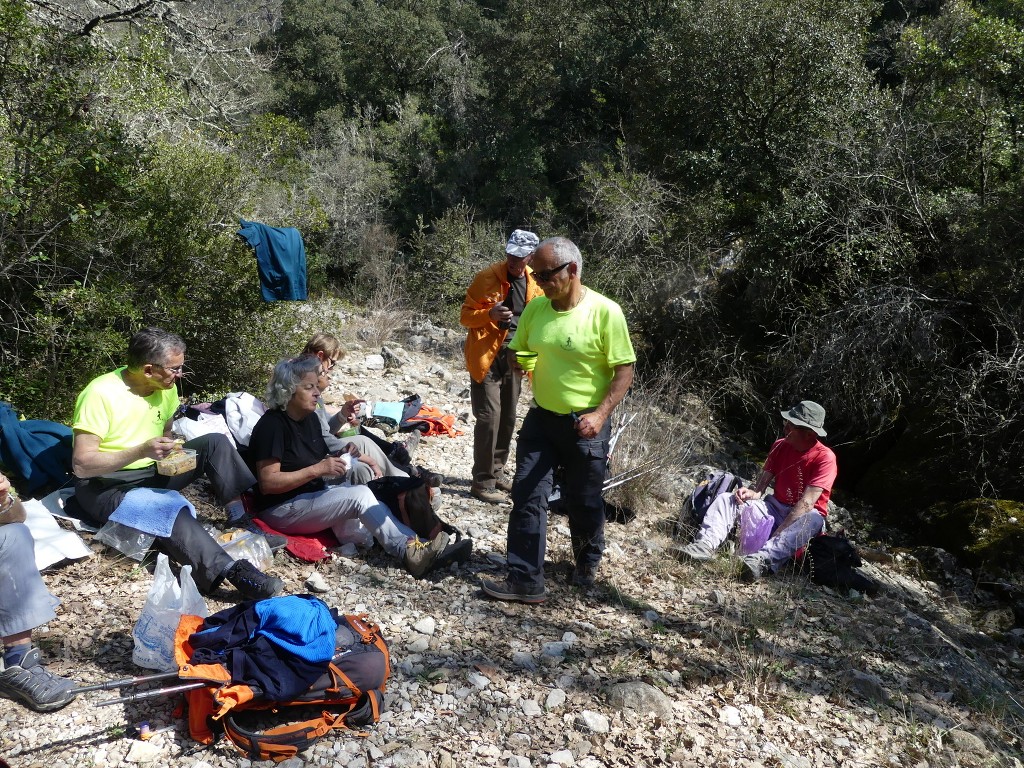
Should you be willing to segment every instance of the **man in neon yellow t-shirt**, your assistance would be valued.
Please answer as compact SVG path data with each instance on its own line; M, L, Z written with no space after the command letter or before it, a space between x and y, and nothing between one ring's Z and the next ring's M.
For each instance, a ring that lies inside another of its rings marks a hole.
M534 400L519 432L507 543L508 576L501 580L482 578L482 591L497 599L530 603L541 603L546 597L543 565L546 542L547 507L555 468L563 468L562 499L568 513L575 567L571 583L583 587L593 586L604 546L604 504L601 493L606 469L611 414L632 384L635 355L620 305L581 284L582 258L576 244L565 238L552 238L539 244L533 258L533 276L546 294L527 304L509 349L538 353L532 373Z
M158 475L154 464L179 447L171 437L171 424L178 405L176 382L182 376L186 346L181 337L157 328L145 328L133 335L128 346L127 365L93 379L78 396L72 424L74 435L72 458L75 481L75 501L90 520L103 525L117 510L124 514L138 507L132 526L155 536L154 546L182 565L189 564L198 587L207 594L226 579L248 599L267 599L283 589L282 580L268 576L244 560L234 561L196 520L180 495L168 493L181 490L201 475L207 476L220 503L241 515L240 494L256 483L253 475L225 435L206 434L183 444L197 452L195 469L173 476ZM143 489L152 489L158 493L139 497Z

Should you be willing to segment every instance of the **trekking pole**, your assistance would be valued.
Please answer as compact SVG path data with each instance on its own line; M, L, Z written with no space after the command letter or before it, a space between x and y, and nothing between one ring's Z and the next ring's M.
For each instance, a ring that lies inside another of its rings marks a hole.
M136 677L79 687L74 690L76 694L90 691L101 690L110 690L124 687L141 685L150 682L156 682L178 677L178 671Z
M609 461L613 454L619 438L625 429L636 417L636 413L628 414L622 413L619 418L619 422L614 434L609 441L609 447L607 457Z
M654 465L638 471L634 470L623 474L614 478L609 479L602 487L602 491L606 491L610 489L629 482L651 473L660 469L660 465Z
M612 487L612 484L616 485L621 484L619 481L644 474L661 467L660 460L655 457L630 469L607 478L604 482L603 488Z
M138 693L134 693L124 696L109 700L98 702L95 706L105 706L136 701L170 695L191 690L195 690L208 686L207 682L194 682L170 687L146 690Z

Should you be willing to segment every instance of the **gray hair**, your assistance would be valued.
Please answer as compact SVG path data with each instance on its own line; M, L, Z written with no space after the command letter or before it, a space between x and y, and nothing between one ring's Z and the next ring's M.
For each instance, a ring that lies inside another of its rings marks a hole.
M544 240L537 247L537 251L547 246L551 248L559 263L574 262L577 268L576 273L577 277L582 279L583 261L579 249L574 242L569 239L564 237L556 236Z
M184 340L176 334L168 332L156 327L146 327L135 333L129 341L127 353L127 367L131 370L137 370L148 364L163 365L171 355L177 352L184 354L186 347Z
M321 362L317 357L310 355L304 355L299 357L280 361L275 367L266 391L265 402L269 409L284 409L296 391L303 377L310 373L320 374L321 368Z

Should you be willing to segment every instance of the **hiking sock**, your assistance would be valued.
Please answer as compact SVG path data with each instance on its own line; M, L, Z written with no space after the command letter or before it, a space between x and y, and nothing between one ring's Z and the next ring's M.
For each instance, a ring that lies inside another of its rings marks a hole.
M3 660L5 668L20 666L26 655L32 648L31 642L12 645L6 648L3 655Z
M229 523L237 523L237 522L245 519L245 509L241 500L230 501L226 506L227 519Z

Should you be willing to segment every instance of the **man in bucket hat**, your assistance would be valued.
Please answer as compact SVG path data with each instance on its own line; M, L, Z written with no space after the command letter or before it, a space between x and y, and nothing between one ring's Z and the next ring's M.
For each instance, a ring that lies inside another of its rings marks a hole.
M488 503L499 504L507 500L506 494L511 488L504 471L514 430L521 378L513 369L514 354L508 347L516 332L520 315L528 302L542 293L528 266L539 243L538 235L518 228L513 231L505 247L506 260L492 264L478 273L469 287L462 307L460 323L469 330L464 350L467 369L472 379L470 390L472 411L476 420L474 430L474 458L470 494Z
M675 553L685 559L700 561L710 560L719 546L724 542L746 505L753 521L770 521L770 536L759 550L741 557L743 578L752 582L768 572L775 572L813 537L821 532L827 512L827 504L837 473L836 457L832 450L818 440L826 435L824 427L825 409L816 402L806 400L783 412L783 437L774 443L762 469L751 488L739 487L733 492L719 495L708 509L693 543L675 549ZM770 486L773 493L765 493Z

